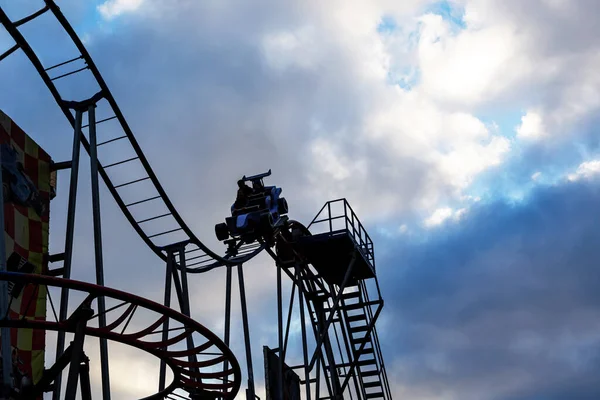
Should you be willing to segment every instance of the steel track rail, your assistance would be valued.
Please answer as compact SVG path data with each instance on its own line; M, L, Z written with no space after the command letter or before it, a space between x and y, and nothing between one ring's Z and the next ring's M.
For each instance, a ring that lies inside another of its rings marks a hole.
M58 105L73 128L75 127L75 119L71 111L72 103L63 99L58 89L53 81L69 74L51 78L47 71L57 66L44 68L38 56L18 29L21 24L29 23L47 12L51 12L80 53L79 57L68 62L81 58L87 66L72 73L87 69L91 72L100 90L93 97L106 100L125 135L124 139L128 140L129 144L133 149L147 176L143 180L149 180L161 201L165 205L178 227L172 231L182 231L188 238L182 241L188 246L193 247L186 252L201 251L207 260L198 266L185 266L186 271L190 273L201 273L225 265L235 265L246 262L254 257L263 250L265 246L260 246L252 251L236 256L222 256L209 249L202 241L198 239L185 222L169 198L159 181L112 94L88 51L54 0L44 0L45 6L38 11L18 21L12 22L0 6L0 21L15 42L28 58L42 79ZM106 167L99 163L99 172L106 186L120 209L139 236L154 253L166 262L168 253L163 249L182 242L180 239L166 245L157 245L152 240L155 235L147 233L135 218L117 189L120 185L115 185L106 171ZM81 141L86 151L90 153L90 144L82 134Z

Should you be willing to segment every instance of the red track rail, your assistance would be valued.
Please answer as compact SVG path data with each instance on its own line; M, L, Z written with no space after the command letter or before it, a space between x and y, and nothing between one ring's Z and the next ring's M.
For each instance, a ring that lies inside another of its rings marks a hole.
M81 293L85 296L84 302L89 304L102 295L108 303L112 302L116 305L107 308L108 325L104 328L87 326L85 330L86 335L104 338L140 349L155 356L165 362L173 371L173 380L164 390L143 399L162 399L177 390L189 393L201 393L205 396L226 399L234 399L241 385L241 373L239 365L231 350L211 331L196 321L174 310L147 299L121 291L84 282L40 275L0 272L0 279L11 282L69 289ZM0 325L17 328L75 332L76 321L68 319L60 321L39 321L20 319L16 320L2 319ZM171 326L170 335L166 340L150 340L161 332L166 321ZM186 340L191 334L200 345L188 350L186 346ZM135 318L136 314L145 321L128 331L130 322ZM109 314L114 317L108 319Z

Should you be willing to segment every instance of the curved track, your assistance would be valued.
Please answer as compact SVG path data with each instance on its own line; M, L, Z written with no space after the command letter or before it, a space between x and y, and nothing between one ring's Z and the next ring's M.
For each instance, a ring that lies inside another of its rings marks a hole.
M234 399L240 388L241 376L240 366L232 352L215 334L199 323L186 316L160 304L134 295L109 288L84 282L40 275L0 272L0 280L51 287L68 288L85 296L82 305L90 306L93 301L102 296L113 305L103 314L110 316L110 323L105 327L92 327L94 320L99 314L93 315L85 329L85 334L125 344L147 352L160 359L172 369L173 381L159 392L143 400L171 398L170 394L174 392L178 399L182 397L176 391L198 394L202 393L205 398L213 398ZM74 332L77 325L71 317L64 320L44 321L25 319L1 319L0 325L18 328ZM184 349L187 337L195 336L202 344L192 349ZM169 327L168 336L156 341L157 335L165 332L160 329L166 323Z
M53 0L43 0L45 4L40 10L17 21L12 21L0 6L0 22L15 41L15 45L0 55L0 61L19 48L24 52L37 71L71 125L75 128L75 118L72 111L73 99L66 99L55 83L59 79L67 79L78 74L90 72L97 85L97 91L91 93L81 101L93 98L101 102L105 101L112 114L98 123L114 120L118 122L121 134L99 143L98 147L106 145L119 154L129 153L135 155L109 163L99 162L99 173L122 212L143 241L163 260L167 259L166 248L183 243L186 253L192 253L194 262L186 265L187 272L193 273L204 272L219 266L240 264L254 257L263 250L264 246L247 245L239 247L234 257L219 255L211 250L195 236L176 209L158 180L119 107L93 60L74 30ZM62 27L80 54L52 66L45 66L22 33L20 27L26 24L36 23L35 20L50 12ZM123 183L114 182L124 174L112 176L108 173L109 168L119 166L134 169L136 164L142 167L143 174ZM147 195L132 202L126 202L120 188L134 189L136 185L144 185ZM159 219L171 228L160 232L152 232L147 223ZM134 210L142 204L152 209L149 215L136 219ZM86 151L90 152L90 144L83 133L80 138ZM67 73L55 73L66 66L73 68ZM148 191L148 183L152 187Z

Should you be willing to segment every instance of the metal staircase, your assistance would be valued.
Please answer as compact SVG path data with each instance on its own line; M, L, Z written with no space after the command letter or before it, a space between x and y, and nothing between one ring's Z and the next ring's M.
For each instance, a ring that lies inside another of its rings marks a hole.
M378 314L383 304L383 300L369 301L364 282L360 282L351 292L347 292L342 295L342 305L340 309L348 335L353 355L353 360L356 360L356 374L363 389L364 399L390 399L391 395L375 326L376 315L372 313L372 307L377 307L375 313Z
M294 279L304 293L317 345L321 337L323 347L320 367L325 377L328 395L324 397L319 393L316 399L350 399L355 400L378 399L388 400L392 398L375 324L383 307L383 301L375 272L373 244L364 228L344 198L326 204L310 225L311 236L306 238L311 244L298 246L298 253L308 256ZM324 259L322 255L329 247L334 254ZM353 250L349 252L347 243L352 243ZM332 272L333 267L341 270ZM316 246L312 252L310 246ZM319 225L325 228L320 230Z

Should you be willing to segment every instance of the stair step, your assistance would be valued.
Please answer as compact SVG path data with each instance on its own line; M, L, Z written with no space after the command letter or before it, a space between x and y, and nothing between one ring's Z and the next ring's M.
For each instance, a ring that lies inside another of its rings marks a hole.
M370 336L369 338L365 337L355 338L351 337L350 340L352 343L353 344L359 344L366 343L364 342L370 343Z
M373 365L376 364L376 360L374 358L372 359L362 360L358 361L357 365L360 367L365 366Z
M370 382L363 382L363 387L366 388L380 387L381 389L382 385L381 382L378 380Z
M356 291L354 292L347 292L342 294L342 298L344 299L348 299L357 298L360 296L360 292Z
M374 352L373 348L363 348L363 350L359 353L359 357L361 355L369 354L373 354Z
M366 396L367 399L382 398L384 397L384 393L382 392L378 392L374 393L367 393Z
M377 370L373 370L371 371L361 371L360 374L363 377L379 376L379 371Z
M356 310L361 309L363 308L365 304L361 302L357 303L351 304L345 304L343 308L346 310Z
M351 327L350 330L351 333L360 332L366 332L369 328L368 324L363 326L361 326Z
M366 320L366 315L364 314L358 314L360 315L351 316L347 316L348 323L349 322L354 322L359 321Z

